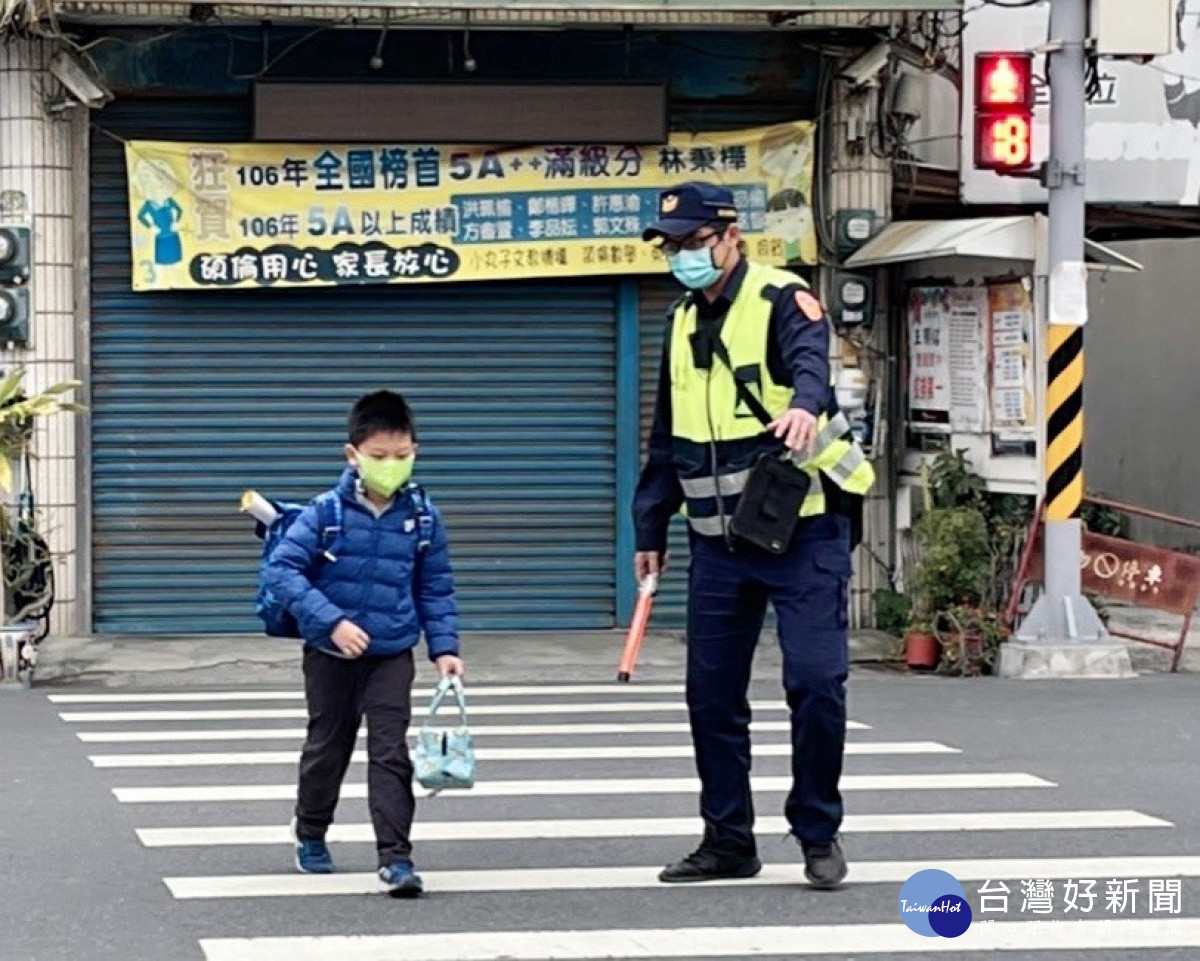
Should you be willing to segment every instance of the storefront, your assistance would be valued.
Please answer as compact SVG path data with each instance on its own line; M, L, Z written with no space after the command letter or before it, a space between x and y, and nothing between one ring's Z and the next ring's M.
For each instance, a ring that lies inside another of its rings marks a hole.
M891 268L893 287L901 294L893 300L892 321L898 352L897 386L903 394L896 427L900 437L895 514L897 537L903 542L922 506L923 472L937 450L964 451L967 461L992 492L1041 498L1045 478L1039 455L1044 443L1045 335L1048 314L1046 266L1047 220L1039 215L935 221L894 222L847 261L852 269ZM1141 266L1109 248L1090 241L1085 244L1089 271L1137 271Z
M677 290L636 241L662 177L703 177L714 158L702 137L674 155L643 149L658 178L631 181L621 210L607 209L612 235L593 245L591 270L564 277L562 246L542 237L546 269L485 273L466 282L318 283L234 283L234 248L218 268L201 268L184 232L182 258L162 257L161 228L134 171L138 159L160 164L149 144L250 145L254 130L250 89L224 61L227 51L201 32L145 47L132 38L99 48L97 57L118 94L94 119L90 140L91 628L101 634L241 633L256 630L251 601L259 546L236 503L246 487L284 498L307 498L337 476L347 408L362 391L385 385L404 391L417 409L421 478L447 514L467 630L604 629L626 621L633 599L629 502L639 465L666 309ZM735 132L729 162L757 162L762 154L735 143L736 132L810 118L814 114L815 56L792 38L698 34L683 40L600 32L559 36L576 68L565 78L534 56L546 38L512 32L474 41L473 56L531 83L625 74L667 81L671 131ZM290 80L319 78L346 58L346 30L288 62ZM781 241L765 233L768 172L754 172L752 254L778 254ZM228 214L233 236L263 271L269 244L236 199ZM657 624L680 625L685 574L681 560L667 585ZM784 66L774 79L744 80L746 57ZM595 196L557 182L552 191L581 205ZM197 91L201 67L219 63L221 80ZM167 284L153 262L163 259L186 272ZM303 145L313 176L326 145ZM409 35L392 33L388 60L399 56ZM426 54L439 40L412 34L412 43ZM237 56L253 31L238 31ZM476 254L459 245L464 265Z

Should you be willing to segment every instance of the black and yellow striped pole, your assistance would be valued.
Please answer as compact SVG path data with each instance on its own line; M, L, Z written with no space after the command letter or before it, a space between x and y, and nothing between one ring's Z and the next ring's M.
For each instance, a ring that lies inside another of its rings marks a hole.
M1082 534L1081 511L1085 488L1083 470L1084 424L1084 323L1086 307L1082 306L1076 324L1051 323L1046 329L1047 378L1044 399L1045 435L1043 454L1044 485L1043 508L1044 591L1017 632L1016 641L1034 645L1098 643L1106 639L1106 630L1090 601L1082 595ZM1055 285L1072 283L1065 276L1073 266L1081 275L1084 269L1082 262L1067 265L1051 278L1051 299Z
M1085 150L1086 118L1085 56L1088 0L1056 0L1050 7L1048 70L1051 91L1050 158L1042 174L1050 195L1047 257L1049 269L1048 324L1045 334L1047 377L1044 399L1045 438L1042 450L1044 475L1044 590L1012 640L1002 648L1000 674L1007 676L1132 676L1125 646L1111 643L1099 615L1082 592L1082 527L1080 516L1084 492L1084 325L1087 319Z
M1046 522L1055 523L1079 520L1084 491L1083 468L1084 415L1083 406L1084 363L1082 327L1051 325L1047 334L1048 374L1046 393L1045 516Z

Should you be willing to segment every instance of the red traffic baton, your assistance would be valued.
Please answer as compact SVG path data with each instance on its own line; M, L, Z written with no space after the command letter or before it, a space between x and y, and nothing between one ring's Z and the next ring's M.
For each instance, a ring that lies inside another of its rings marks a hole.
M619 665L617 678L618 682L628 683L632 677L651 613L657 589L657 574L648 574L639 586L639 597Z

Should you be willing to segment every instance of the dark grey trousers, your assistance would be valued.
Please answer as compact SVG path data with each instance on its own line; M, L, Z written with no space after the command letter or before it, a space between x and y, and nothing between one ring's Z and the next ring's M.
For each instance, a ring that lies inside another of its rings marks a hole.
M410 833L414 815L413 770L406 739L411 716L411 693L414 676L413 651L392 657L361 657L350 661L306 647L303 660L308 715L307 737L300 760L297 808L297 836L302 839L323 839L333 819L342 784L355 748L357 735L364 715L367 721L367 773L368 803L375 833L380 867L411 857Z

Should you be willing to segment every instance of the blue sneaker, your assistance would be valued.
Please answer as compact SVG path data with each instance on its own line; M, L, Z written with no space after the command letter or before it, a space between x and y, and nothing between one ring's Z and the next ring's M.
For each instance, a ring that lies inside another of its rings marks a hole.
M333 873L334 867L331 855L324 840L303 840L297 837L297 823L294 818L291 824L291 835L294 842L295 852L295 864L298 871L309 874L328 874Z
M380 869L378 873L390 896L396 898L417 898L423 893L423 883L421 877L415 873L413 862L406 860L400 860Z

